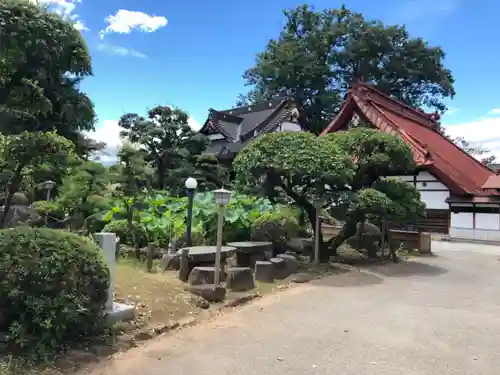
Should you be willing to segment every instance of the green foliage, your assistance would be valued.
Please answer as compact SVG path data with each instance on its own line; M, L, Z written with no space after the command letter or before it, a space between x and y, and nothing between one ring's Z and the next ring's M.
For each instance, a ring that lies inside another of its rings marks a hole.
M27 206L30 202L28 198L25 193L21 192L17 192L13 194L12 204L15 205L23 205Z
M12 202L13 196L20 188L25 174L29 174L34 167L41 166L48 169L53 170L64 167L68 162L68 158L74 149L73 144L65 138L58 135L54 132L23 132L19 134L4 136L0 136L0 171L5 183L7 184L7 193L4 213L0 219L0 227L3 227Z
M173 197L157 192L144 198L138 206L135 218L143 225L148 242L154 242L159 246L165 248L174 237L178 248L185 243L187 212L187 197ZM250 238L252 223L261 216L281 208L273 206L269 200L261 198L257 198L234 193L224 212L224 242L246 240ZM193 206L192 239L194 244L215 244L217 227L217 207L212 193L200 193L195 195ZM109 225L119 222L121 227L127 215L126 208L121 201L116 201L114 207L105 215L104 219L111 222L105 227L104 231L109 231ZM142 239L142 234L137 236ZM122 233L127 231L123 228Z
M209 191L217 189L223 186L229 186L229 169L220 163L216 157L212 155L199 155L196 159L195 165L190 168L185 168L187 173L189 169L193 169L189 176L196 178L198 182L198 191Z
M261 241L269 241L277 244L281 243L285 243L294 237L296 237L299 231L299 226L297 216L296 212L290 215L290 212L282 211L275 212L271 212L263 215L254 221L251 228L251 236L252 240Z
M33 203L33 207L38 214L42 217L42 219L46 217L60 221L62 221L65 216L63 208L58 202L52 201L37 201Z
M94 162L84 162L74 168L74 172L65 178L59 191L58 201L70 218L72 228L80 228L85 223L85 219L97 212L105 210L109 207L109 201L100 195L105 188L108 181L107 170L102 164Z
M5 345L18 350L42 356L70 340L74 340L95 333L102 321L109 283L109 275L107 267L103 262L100 249L88 239L67 232L43 228L39 229L21 227L0 231L0 330L7 333Z
M387 214L391 221L400 222L409 222L417 220L424 217L425 213L425 204L421 200L420 193L416 187L406 182L396 178L384 178L386 179L381 179L374 184L374 188L375 188L386 196L390 201L387 210Z
M443 66L444 52L440 47L433 47L421 38L412 38L404 26L388 26L379 21L366 20L363 16L344 7L337 9L314 10L311 6L301 5L296 8L284 10L286 22L277 38L270 40L262 53L258 54L255 66L247 70L244 75L247 85L253 86L250 93L240 98L240 102L253 102L270 99L275 94L286 94L294 98L303 108L311 124L313 132L319 133L335 115L346 89L351 82L357 80L373 84L382 91L415 107L426 106L443 112L446 108L442 99L454 96L453 79L450 71Z
M132 232L134 233L135 239L137 246L141 247L145 247L148 242L148 234L143 224L137 222L133 222L131 227L126 220L114 220L105 225L102 231L104 232L115 233L120 239L120 243L123 244L134 245L133 241L134 239Z
M358 128L353 130L330 133L323 138L327 141L331 142L343 152L351 156L356 165L356 173L352 183L353 189L358 189L362 187L370 186L381 176L402 175L412 172L415 167L412 150L401 138L374 129Z
M233 164L233 169L236 174L236 181L240 186L255 192L265 193L269 197L276 199L285 197L291 199L300 207L311 209L311 202L322 199L323 203L329 199L335 199L340 191L350 182L354 173L351 158L332 143L309 133L300 133L284 132L266 134L259 137L247 145L236 157Z
M120 133L131 142L138 144L141 150L147 154L147 160L151 162L154 167L156 180L154 187L160 189L167 189L175 194L185 191L184 180L194 172L193 168L197 161L198 156L205 150L209 141L205 136L192 130L188 123L189 116L182 110L166 106L157 106L148 111L147 118L134 114L127 114L121 117L118 125L124 130Z
M206 244L206 235L198 229L197 229L191 232L191 240L192 246L198 246ZM176 249L180 249L187 246L186 234L185 230L184 232L180 232L180 233L175 235L175 243Z
M4 134L12 134L24 131L47 131L52 130L78 144L81 137L80 130L92 130L95 118L93 105L89 98L79 90L79 84L84 77L92 74L90 57L82 35L74 27L71 21L65 20L59 15L29 1L19 0L5 0L0 3L0 34L2 38L0 58L0 131Z

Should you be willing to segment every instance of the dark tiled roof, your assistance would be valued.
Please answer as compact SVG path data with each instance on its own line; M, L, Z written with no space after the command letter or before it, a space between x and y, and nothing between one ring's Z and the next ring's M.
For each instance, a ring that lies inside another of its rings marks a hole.
M218 154L222 152L227 152L236 153L257 134L273 131L281 122L290 117L295 106L291 100L281 97L275 99L254 104L250 106L239 107L221 111L210 109L209 116L207 120L200 130L203 135L220 134L225 138L221 139L213 140L206 152Z
M495 175L492 171L457 146L437 130L437 124L432 116L412 108L389 97L369 85L359 83L352 86L345 102L342 106L338 115L327 127L321 135L339 130L345 125L355 111L361 112L364 118L368 119L373 126L382 131L399 136L412 148L415 161L418 166L425 166L449 187L454 194L463 195L481 196L496 195L496 191L483 189L483 186L489 178Z

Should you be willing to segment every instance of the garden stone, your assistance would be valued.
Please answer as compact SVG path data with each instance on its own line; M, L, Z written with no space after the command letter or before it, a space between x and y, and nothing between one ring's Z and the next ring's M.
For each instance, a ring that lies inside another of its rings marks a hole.
M207 309L210 307L210 303L205 299L204 298L197 295L192 295L190 299L190 303L195 306L203 309Z
M213 266L209 267L203 267L197 266L199 267L194 267L189 275L188 282L189 285L193 285L212 284L214 283L216 269Z
M274 282L274 264L269 261L257 261L255 264L255 280L258 281L267 282L271 283Z
M284 279L290 275L290 274L286 266L286 262L285 259L281 258L271 258L270 261L273 264L275 273L274 274L276 279Z
M200 285L193 285L189 287L189 291L193 294L203 298L204 299L209 302L220 302L224 300L226 295L226 289L220 285L208 284L204 284Z
M180 257L178 254L166 253L168 254L163 254L160 264L161 269L165 271L168 270L179 270L180 266Z
M290 274L296 273L298 271L299 263L295 257L295 256L288 254L279 254L277 257L285 260L286 266L287 269Z
M255 282L254 277L252 271L250 267L235 267L227 269L227 274L226 285L227 289L237 292L241 292L250 290L255 288Z
M310 274L306 273L295 273L297 274L290 275L286 280L291 282L294 283L307 283L313 280L314 278L314 276Z
M189 249L182 249L180 256L179 278L181 281L186 282L188 279L190 273L189 256Z

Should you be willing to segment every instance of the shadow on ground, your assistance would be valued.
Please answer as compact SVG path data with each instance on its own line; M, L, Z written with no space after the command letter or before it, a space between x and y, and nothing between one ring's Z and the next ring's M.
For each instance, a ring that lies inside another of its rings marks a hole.
M375 275L357 271L352 271L333 275L312 281L311 284L319 286L340 287L351 287L368 286L382 283L384 281L383 278Z
M444 268L437 266L417 261L403 261L397 264L377 265L371 265L362 268L381 275L385 277L395 277L418 276L439 276L449 271Z

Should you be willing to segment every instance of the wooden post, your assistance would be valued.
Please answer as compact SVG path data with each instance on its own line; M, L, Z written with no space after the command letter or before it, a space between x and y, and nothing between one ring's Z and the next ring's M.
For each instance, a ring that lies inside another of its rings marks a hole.
M153 243L149 243L147 247L147 255L146 266L147 272L152 272L153 260L154 254L156 249L156 245Z

